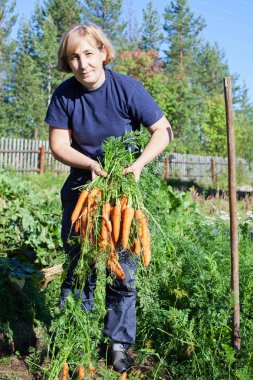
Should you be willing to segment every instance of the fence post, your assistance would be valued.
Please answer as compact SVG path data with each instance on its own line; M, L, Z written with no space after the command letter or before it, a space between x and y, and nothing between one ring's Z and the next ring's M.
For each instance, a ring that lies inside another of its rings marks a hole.
M232 339L233 347L239 350L241 345L240 328L240 309L239 286L239 261L238 238L237 208L236 185L236 166L235 143L234 131L233 114L232 89L231 77L224 77L224 90L226 114L227 134L228 162L228 174L229 178L228 182L229 190L230 220L230 235L231 257L231 289L233 293L233 306L234 310L233 317L233 335Z
M169 171L169 159L166 155L164 162L165 160L165 166L164 179L168 179L170 174Z
M43 174L44 172L45 156L45 147L43 144L39 149L39 174Z
M211 169L212 179L212 183L215 184L217 183L217 176L216 167L216 163L215 159L211 158Z

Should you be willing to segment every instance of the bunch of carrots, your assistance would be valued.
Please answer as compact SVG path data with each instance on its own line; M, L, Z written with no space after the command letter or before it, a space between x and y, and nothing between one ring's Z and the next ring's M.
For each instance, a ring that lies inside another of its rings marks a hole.
M81 192L74 210L71 217L72 228L75 228L75 232L80 235L81 241L85 240L97 246L109 254L107 265L108 269L122 279L124 279L125 275L123 270L117 259L118 253L122 250L129 250L136 255L141 256L143 264L148 267L151 259L150 234L147 216L141 208L134 208L131 201L127 195L122 195L112 201L107 200L103 201L103 194L101 188L95 187L91 190L85 189Z
M61 380L66 380L68 379L69 367L67 363L65 362L63 365L62 371ZM85 380L85 371L84 367L80 366L78 368L78 380ZM89 368L89 375L92 377L94 377L95 373L95 368L91 366ZM124 373L122 373L119 380L125 380L127 377L127 375L125 371Z
M66 380L68 379L69 367L68 363L64 362L66 363L63 363L62 370L61 379L59 380ZM79 366L78 369L78 380L85 380L85 372L86 372L84 367L83 366ZM95 369L93 366L89 366L89 368L88 373L90 377L94 377L95 373Z
M127 250L139 257L144 266L148 266L151 259L151 242L148 218L148 212L144 206L139 185L132 174L123 175L123 170L132 164L136 158L129 147L129 145L143 148L146 144L141 134L130 132L119 138L111 137L105 141L103 145L104 157L103 168L108 174L107 178L98 177L94 180L88 182L79 188L80 194L71 217L71 235L77 236L81 246L81 253L78 266L77 277L78 286L81 288L85 278L85 271L89 269L90 259L103 270L105 264L110 273L124 280L126 275L119 261L121 252ZM78 366L78 380L84 380L86 374L90 379L95 376L90 367L86 372L83 366ZM68 380L69 367L67 363L63 363L60 380ZM126 379L128 374L124 373L120 375L120 380ZM71 360L71 355L67 355L64 360Z

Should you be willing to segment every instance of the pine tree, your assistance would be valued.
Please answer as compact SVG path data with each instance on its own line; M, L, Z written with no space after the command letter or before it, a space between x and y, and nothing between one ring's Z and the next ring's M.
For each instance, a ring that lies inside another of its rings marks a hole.
M57 86L64 78L66 74L59 73L55 68L57 61L57 54L59 42L58 41L58 31L53 21L50 16L42 21L41 26L41 36L37 35L34 36L34 43L35 47L36 55L35 59L41 70L42 74L42 81L45 94L46 102L48 105L54 90Z
M192 73L192 65L195 56L199 48L200 40L200 34L205 25L203 18L200 16L195 18L193 13L190 10L187 0L171 0L170 5L165 8L164 19L165 20L164 29L168 35L164 38L167 43L169 48L165 53L167 57L170 70L180 70L181 74L187 76Z
M220 49L216 42L213 46L209 42L202 44L197 56L196 60L198 69L197 70L196 81L201 84L202 88L205 93L210 95L223 94L223 78L229 75L229 68L227 63L225 59L225 55L224 51Z
M253 142L253 105L249 99L248 90L245 84L244 85L241 92L240 105L235 112L235 122L236 144L236 149L238 157L246 158L251 164L253 161L253 148L252 150Z
M46 127L44 123L44 118L46 109L45 98L42 83L42 73L34 57L34 48L31 27L29 21L22 20L21 25L18 31L18 47L16 52L10 80L9 91L10 102L9 107L9 117L8 134L15 137L34 138L34 137L39 129L39 138L45 138L46 134Z
M122 21L121 16L122 12L122 8L123 0L86 0L83 6L84 21L94 23L100 27L116 47L120 45L127 23Z
M201 32L205 25L202 17L194 17L186 0L171 0L169 5L165 8L164 19L165 41L167 48L165 52L167 68L167 74L169 77L169 85L168 90L175 95L174 101L171 107L171 113L170 120L173 126L175 137L182 139L182 148L184 145L184 151L192 149L192 144L197 150L199 143L198 110L197 108L202 95L200 86L195 79L197 67L196 62L196 55L199 49L201 38ZM189 140L189 136L191 136L193 144Z
M16 4L15 0L11 1L7 0L0 0L0 102L1 106L0 117L0 127L1 133L5 133L5 129L8 123L7 113L9 105L9 101L8 94L7 90L8 86L10 69L12 61L12 56L15 50L15 43L10 37L12 29L16 22L17 16L15 13L15 8Z
M79 3L72 4L72 0L63 3L56 0L50 0L45 5L45 9L38 4L32 17L32 28L34 36L34 43L36 55L35 58L38 65L42 73L42 86L44 90L45 98L45 103L48 104L55 89L66 76L66 74L60 73L55 69L57 62L57 53L60 40L63 34L71 25L80 21L80 12L81 8ZM73 10L69 13L69 6ZM57 15L57 9L59 12Z
M141 44L141 48L146 51L151 50L159 51L161 44L163 40L163 35L161 32L161 24L159 15L157 10L153 8L153 6L152 2L148 2L146 10L143 10L142 37Z
M81 16L82 8L80 2L77 0L49 0L45 2L45 6L43 9L44 19L50 18L53 22L57 30L57 36L59 40L65 32L73 25L79 24L81 21Z

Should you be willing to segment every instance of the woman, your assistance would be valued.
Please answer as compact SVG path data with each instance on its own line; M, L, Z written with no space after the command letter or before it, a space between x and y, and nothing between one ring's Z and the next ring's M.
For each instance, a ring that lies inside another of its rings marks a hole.
M63 210L62 227L62 238L65 251L71 258L71 263L61 289L60 304L63 308L68 293L74 288L75 282L73 272L78 260L80 247L67 244L71 223L70 218L78 197L78 190L72 190L97 176L106 177L107 173L102 169L99 163L103 161L102 143L109 136L121 136L128 131L139 129L142 123L152 135L146 147L133 164L124 170L124 174L134 173L136 180L140 179L142 168L160 154L166 147L172 138L172 130L162 111L151 96L137 80L106 69L106 65L114 59L114 51L110 42L98 27L93 24L85 24L71 27L63 37L59 47L57 70L68 73L72 72L73 76L60 84L53 94L47 113L45 121L49 126L49 137L51 150L55 158L70 167L70 174L62 189L61 194ZM135 340L136 329L135 308L136 293L134 285L135 279L132 274L136 269L136 262L130 259L127 251L119 259L127 277L124 281L118 280L112 285L108 285L106 291L106 303L108 310L105 320L105 334L111 338L112 362L115 371L123 372L131 365L126 351ZM94 269L87 279L82 298L83 309L91 310L93 306L93 296L96 280L96 273Z

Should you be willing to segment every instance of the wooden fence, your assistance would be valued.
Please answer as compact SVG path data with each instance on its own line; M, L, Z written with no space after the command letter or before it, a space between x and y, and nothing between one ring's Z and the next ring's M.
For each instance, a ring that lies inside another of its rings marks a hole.
M0 169L14 169L23 173L26 172L34 172L43 173L45 170L57 172L69 172L69 167L55 160L50 150L49 146L49 142L45 140L15 139L1 138L0 145Z
M193 155L176 153L172 153L164 159L164 177L168 179L169 178L178 178L181 180L193 180L196 182L200 182L211 183L215 184L217 180L226 177L228 172L228 162L227 158L208 156ZM247 178L253 179L253 171L250 165L243 159L239 158L236 160L237 166L237 170L238 174Z
M48 141L44 140L14 139L1 138L0 145L0 169L14 169L22 173L27 172L32 172L43 173L44 171L65 172L69 172L69 167L55 160L50 150ZM196 182L205 182L215 184L218 178L227 174L227 158L191 155L177 153L173 153L165 158L164 162L160 162L160 173L166 178L178 178L182 180L193 180ZM244 159L237 159L238 168L241 173L249 178L253 179L253 171Z

